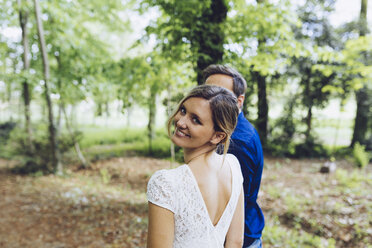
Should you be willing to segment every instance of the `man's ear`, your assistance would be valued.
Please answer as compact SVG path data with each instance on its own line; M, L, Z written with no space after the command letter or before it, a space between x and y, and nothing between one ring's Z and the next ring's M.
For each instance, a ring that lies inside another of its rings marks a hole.
M239 95L241 96L237 97L238 104L238 108L241 109L242 109L245 97L244 95Z
M210 141L212 144L216 145L220 143L220 142L226 138L226 133L220 131L216 131L213 135Z

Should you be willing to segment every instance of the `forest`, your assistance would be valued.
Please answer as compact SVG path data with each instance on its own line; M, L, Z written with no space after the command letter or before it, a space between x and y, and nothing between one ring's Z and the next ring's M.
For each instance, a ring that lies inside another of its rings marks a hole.
M183 162L182 150L171 143L166 130L166 120L187 91L203 83L202 72L209 64L225 64L238 70L247 81L243 113L258 131L264 151L265 164L258 201L264 212L266 223L262 238L265 247L371 247L372 241L372 62L371 3L367 0L354 1L358 11L353 20L336 24L330 20L341 0L207 0L203 1L149 0L16 0L0 0L0 247L145 247L147 235L147 213L146 184L157 169L172 168Z

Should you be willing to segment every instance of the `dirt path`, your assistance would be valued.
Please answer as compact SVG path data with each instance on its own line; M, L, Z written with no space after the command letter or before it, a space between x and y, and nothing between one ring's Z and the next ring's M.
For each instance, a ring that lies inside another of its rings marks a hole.
M62 247L145 247L147 221L146 217L147 205L144 194L148 177L157 169L169 167L169 162L165 161L145 158L131 158L129 159L114 159L107 161L101 161L93 165L92 170L70 172L70 176L63 178L52 176L32 177L11 175L5 171L5 161L0 161L0 247ZM110 183L106 184L102 183L101 168L105 168L111 175ZM136 192L142 192L142 196L136 198Z
M169 161L156 159L132 157L111 159L93 164L91 169L78 171L71 168L65 177L50 176L16 176L8 173L6 168L10 166L6 161L0 160L0 247L8 248L15 247L61 247L145 247L147 231L147 203L145 194L147 182L152 173L158 169L171 167ZM344 179L338 175L327 176L317 172L322 161L306 160L281 160L267 158L262 186L259 198L267 221L266 231L271 233L264 234L265 247L301 247L302 242L306 244L307 240L297 240L294 246L285 245L285 232L293 236L305 233L318 237L322 245L330 240L335 240L336 247L365 247L372 241L369 236L371 230L369 222L371 195L372 186L360 172L353 180L346 175ZM352 174L352 170L346 161L339 164L339 170ZM284 232L277 237L272 233L278 229ZM344 191L341 183L348 184L349 191ZM306 247L329 247L316 245ZM309 240L314 239L310 235Z

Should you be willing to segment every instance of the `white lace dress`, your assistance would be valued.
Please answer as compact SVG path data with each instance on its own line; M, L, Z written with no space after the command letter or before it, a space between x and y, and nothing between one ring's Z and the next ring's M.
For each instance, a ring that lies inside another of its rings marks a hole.
M232 174L232 192L228 203L218 223L214 226L210 219L207 208L203 199L196 180L189 166L185 164L174 169L157 171L151 178L147 187L147 193L148 201L152 203L167 209L174 213L175 227L175 234L173 246L175 248L181 247L184 248L200 248L209 247L213 248L224 247L224 241L235 211L242 187L243 179L239 163L234 155L227 154L224 161L230 166Z

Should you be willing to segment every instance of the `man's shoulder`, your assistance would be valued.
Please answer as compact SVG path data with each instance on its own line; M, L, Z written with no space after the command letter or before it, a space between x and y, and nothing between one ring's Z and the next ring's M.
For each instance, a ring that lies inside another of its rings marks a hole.
M252 139L258 139L259 142L259 137L257 132L253 125L243 116L240 116L236 127L232 135L232 139L235 140L239 140L243 142L244 143L251 143Z
M243 154L248 155L255 163L260 164L263 158L263 154L261 142L258 134L256 130L250 122L242 116L240 116L237 126L233 133L231 137L231 142L230 146L229 151L234 154L239 158Z

